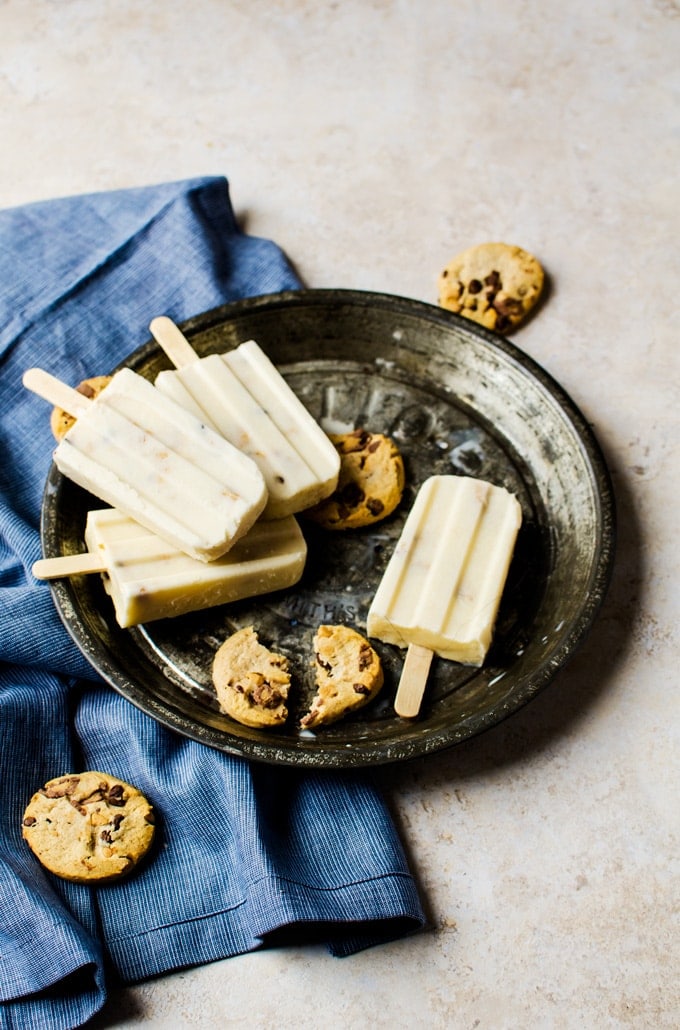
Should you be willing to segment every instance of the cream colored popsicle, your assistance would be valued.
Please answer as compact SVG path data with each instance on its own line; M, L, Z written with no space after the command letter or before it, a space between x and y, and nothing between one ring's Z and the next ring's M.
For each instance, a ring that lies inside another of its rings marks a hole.
M395 704L398 714L413 716L418 712L432 653L453 661L479 666L484 662L492 637L496 617L522 517L518 500L505 489L475 478L456 476L434 476L423 482L371 605L367 625L368 635L409 650Z
M224 354L212 354L200 359L177 326L164 315L152 320L149 330L177 368L162 372L156 377L155 386L221 434L257 464L264 476L269 496L263 518L278 518L301 511L331 494L337 484L340 464L339 455L327 436L256 342L251 340Z
M86 521L85 540L88 551L81 554L38 560L32 568L38 579L53 579L76 574L101 572L106 591L110 594L118 623L124 628L158 619L171 617L286 588L300 580L308 551L303 535L294 517L259 522L222 557L208 563L195 560L149 531L116 509L90 510Z
M256 464L222 437L130 369L122 369L93 401L38 368L24 373L25 386L77 417L53 453L55 464L64 475L198 560L209 561L219 557L250 529L264 508L268 497L264 480Z

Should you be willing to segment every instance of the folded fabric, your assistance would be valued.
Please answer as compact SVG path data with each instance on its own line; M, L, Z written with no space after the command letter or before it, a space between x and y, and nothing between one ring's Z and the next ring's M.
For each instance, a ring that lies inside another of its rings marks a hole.
M40 556L39 523L41 496L53 449L46 406L20 386L24 369L37 364L70 383L109 371L147 338L150 319L161 312L179 321L236 298L300 287L286 257L272 242L243 234L236 224L225 178L207 177L176 183L41 202L0 212L0 427L3 459L0 474L0 865L0 1027L63 1028L81 1026L105 1003L110 982L132 983L163 972L235 955L285 939L324 940L333 955L343 956L422 927L424 918L416 887L385 803L367 774L277 770L228 756L168 731L102 683L70 639L54 609L49 588L31 577L31 564ZM21 815L32 793L51 777L88 768L110 772L140 788L160 813L160 832L152 860L131 878L96 890L46 874L21 839Z

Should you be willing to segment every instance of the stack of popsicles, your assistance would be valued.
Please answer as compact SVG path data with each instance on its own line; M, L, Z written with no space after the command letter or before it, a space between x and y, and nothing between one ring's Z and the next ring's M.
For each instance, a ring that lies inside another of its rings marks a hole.
M151 333L177 368L159 373L155 382L156 388L222 436L255 462L264 476L268 497L262 517L274 519L305 510L332 493L337 484L340 462L336 449L260 347L251 339L231 351L199 358L180 330L169 318L163 316L152 320Z
M60 472L113 507L89 512L85 533L87 553L37 561L33 570L40 579L100 571L120 625L126 627L288 587L300 579L308 552L294 514L333 493L341 464L337 450L257 344L250 340L229 353L199 358L175 324L163 316L151 322L151 331L176 367L158 375L155 385L126 368L92 401L39 369L28 370L24 385L77 417L53 454ZM521 505L508 491L483 481L454 475L430 477L422 486L370 607L367 634L408 650L395 701L396 713L410 719L418 713L433 653L458 662L481 666L486 656L521 521Z
M39 561L33 568L37 577L47 578L101 571L121 626L128 626L290 586L301 578L306 556L306 543L293 515L332 492L337 482L340 461L337 450L256 343L249 341L229 355L199 358L174 324L164 318L152 322L153 331L178 365L177 382L192 394L173 399L172 373L163 373L164 389L158 388L128 368L118 371L103 392L91 401L39 368L26 371L24 385L77 418L54 452L55 465L67 477L113 508L89 513L85 537L88 553Z

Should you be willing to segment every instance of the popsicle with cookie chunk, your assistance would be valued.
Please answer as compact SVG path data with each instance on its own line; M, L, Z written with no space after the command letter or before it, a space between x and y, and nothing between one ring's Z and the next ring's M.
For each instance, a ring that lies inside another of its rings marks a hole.
M87 516L85 534L86 552L40 559L33 566L33 574L40 579L52 579L81 574L101 572L105 588L113 603L117 623L125 628L287 588L299 580L304 569L307 552L306 542L294 517L277 520L260 521L224 555L208 563L196 560L149 531L116 509L91 510Z
M432 656L436 654L452 661L481 667L491 642L496 618L522 518L521 507L516 498L503 488L469 476L432 476L422 484L368 611L367 635L408 650L395 701L396 713L409 718L418 714Z
M177 402L223 436L258 465L264 477L269 495L263 518L278 518L305 510L332 493L338 482L340 458L331 441L264 352L253 339L226 353L199 357L177 325L165 315L151 321L150 331L176 367L172 370L161 371L154 382L158 390Z
M198 560L210 561L227 552L253 525L268 501L265 482L255 463L226 440L129 368L122 368L99 395L91 400L41 369L30 369L23 375L24 386L77 417L54 451L54 462L63 475Z

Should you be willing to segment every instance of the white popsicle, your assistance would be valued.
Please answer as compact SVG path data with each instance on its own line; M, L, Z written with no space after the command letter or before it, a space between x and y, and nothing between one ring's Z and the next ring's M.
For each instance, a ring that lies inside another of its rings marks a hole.
M266 483L269 497L263 518L278 518L301 511L331 494L337 484L340 462L336 448L255 341L247 341L230 352L199 357L176 325L168 317L160 316L152 321L149 330L177 368L161 372L155 380L156 387L221 434L259 466Z
M66 477L131 517L184 552L204 562L218 558L249 530L264 509L268 497L264 480L256 464L219 435L130 369L121 369L95 400L90 400L40 369L29 369L24 375L25 386L77 417L53 453L56 465Z
M40 579L52 579L79 574L101 572L106 591L110 594L118 623L124 628L283 589L296 583L302 575L307 553L305 540L294 516L279 520L260 521L222 557L208 563L195 560L115 509L89 511L85 531L86 553L39 560L33 565L33 574Z
M521 507L514 496L502 488L480 480L457 476L433 476L422 484L371 605L367 622L368 635L409 650L394 706L399 714L410 717L418 713L432 654L479 667L487 654L521 519Z

